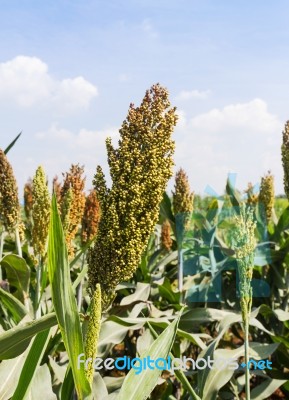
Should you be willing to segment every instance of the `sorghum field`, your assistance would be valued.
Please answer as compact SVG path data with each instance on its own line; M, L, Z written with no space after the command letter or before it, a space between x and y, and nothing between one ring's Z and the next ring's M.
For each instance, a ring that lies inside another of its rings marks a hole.
M108 137L106 143L111 185L107 184L102 168L98 166L89 192L85 192L85 167L72 164L69 171L49 182L41 165L23 188L18 188L8 156L18 144L17 139L0 152L0 399L61 400L81 399L158 400L289 399L289 206L286 198L274 198L274 178L270 172L261 177L258 190L249 183L247 188L236 190L230 178L224 183L225 191L220 197L199 197L188 185L188 172L180 168L176 172L173 192L166 191L174 163L173 131L177 121L177 110L170 105L168 91L157 83L148 90L139 106L131 105L120 130L120 139L116 148ZM284 191L289 197L289 122L283 130L283 143L280 152L284 169ZM19 201L24 195L24 206Z

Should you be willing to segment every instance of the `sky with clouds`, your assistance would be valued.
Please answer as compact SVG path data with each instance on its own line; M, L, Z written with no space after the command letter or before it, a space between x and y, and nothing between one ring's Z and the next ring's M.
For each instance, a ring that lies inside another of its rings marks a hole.
M138 105L149 87L157 81L168 88L172 105L177 106L179 120L174 135L176 146L175 160L176 168L183 167L189 176L192 189L202 195L208 184L220 195L224 189L228 173L237 173L237 188L244 190L249 182L256 183L270 169L275 177L276 193L283 193L283 176L280 151L283 126L289 116L289 26L287 20L289 4L286 0L251 1L203 0L57 0L0 0L0 105L2 111L0 121L0 147L5 148L21 130L23 135L9 154L18 182L20 193L26 180L33 176L38 165L42 165L51 181L55 174L67 171L72 163L84 164L87 178L87 189L92 186L92 179L97 163L107 172L104 140L110 135L117 144L118 130L126 116L130 102Z

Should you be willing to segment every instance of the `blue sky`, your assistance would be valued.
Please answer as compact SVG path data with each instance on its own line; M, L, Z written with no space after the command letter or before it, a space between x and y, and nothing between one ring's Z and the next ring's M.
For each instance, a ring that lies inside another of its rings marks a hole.
M129 102L140 103L146 89L158 81L169 89L172 104L177 106L180 117L174 136L176 143L175 163L177 168L182 166L188 173L192 189L201 194L208 184L221 194L229 171L237 174L237 187L245 189L248 182L257 183L268 169L274 173L277 193L283 192L280 149L283 126L289 115L289 27L287 21L289 6L288 1L265 1L183 0L173 1L153 0L101 1L89 0L27 1L0 0L0 105L2 110L0 122L0 146L4 148L22 129L23 135L9 156L17 177L21 195L23 185L29 176L33 176L38 165L42 164L50 178L67 170L71 163L85 163L88 189L97 163L106 166L105 137L110 136L117 140L117 132L126 116Z

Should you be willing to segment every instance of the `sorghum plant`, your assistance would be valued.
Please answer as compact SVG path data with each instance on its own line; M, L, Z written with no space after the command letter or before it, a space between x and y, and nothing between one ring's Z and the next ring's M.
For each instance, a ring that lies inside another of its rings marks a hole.
M181 167L177 172L175 178L175 182L173 196L173 208L175 216L176 224L176 231L178 250L178 289L182 294L183 286L183 262L182 247L185 230L189 227L191 215L193 208L194 193L191 193L187 174L185 172Z
M32 214L32 243L34 251L34 255L38 262L36 269L36 285L35 308L36 311L35 316L40 318L39 300L40 302L40 286L43 267L44 260L46 253L46 247L48 235L50 216L50 205L51 201L44 170L41 166L39 166L33 179L32 186L32 197L33 201Z
M254 252L256 244L255 233L254 233L256 225L253 218L253 210L247 207L242 203L240 207L240 214L233 217L235 224L230 235L230 244L235 253L238 267L239 279L240 304L241 306L242 318L245 334L245 340L244 344L245 348L245 362L248 366L249 356L249 321L252 303L252 291L251 282L253 273L254 261ZM250 400L250 380L248 367L246 367L246 395L247 400Z
M106 142L112 187L108 189L101 166L97 167L94 183L101 210L101 217L95 244L88 257L89 267L88 271L90 292L92 297L97 283L101 285L103 309L107 307L114 297L115 288L119 282L130 279L135 271L140 261L142 253L146 247L151 233L158 219L159 207L167 182L172 175L174 144L171 137L177 119L175 107L171 109L167 90L156 83L147 91L141 104L138 108L131 104L126 119L123 123L120 132L119 148L114 148L109 137Z

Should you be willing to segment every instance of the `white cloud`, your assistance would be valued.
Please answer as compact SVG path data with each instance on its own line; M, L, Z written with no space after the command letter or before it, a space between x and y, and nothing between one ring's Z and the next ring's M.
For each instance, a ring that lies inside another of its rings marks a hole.
M223 191L228 173L233 172L238 173L237 186L245 189L249 181L256 182L260 181L260 177L270 169L275 176L276 189L279 193L283 191L282 179L283 175L280 154L282 124L277 117L269 112L266 102L260 99L255 99L246 103L232 104L220 109L215 109L191 118L182 114L181 125L177 126L175 134L176 146L176 153L175 158L177 166L185 168L190 178L192 187L201 193L208 184L219 192Z
M0 100L5 101L9 100L18 105L25 108L33 107L40 105L56 107L64 111L88 107L91 101L98 93L97 88L81 76L72 79L70 78L58 80L48 73L48 66L43 61L36 57L18 56L11 60L0 64Z
M185 91L187 90L183 90L174 98L179 101L184 101L192 99L207 99L211 92L210 90L201 91L197 90Z

